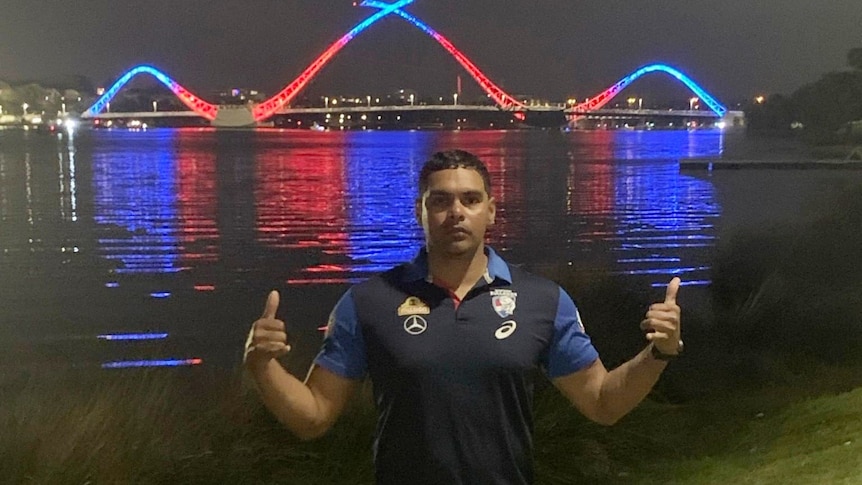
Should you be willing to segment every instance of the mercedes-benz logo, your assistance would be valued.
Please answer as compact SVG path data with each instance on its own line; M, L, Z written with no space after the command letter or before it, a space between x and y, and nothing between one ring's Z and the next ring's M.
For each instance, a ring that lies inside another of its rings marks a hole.
M418 315L412 315L404 320L404 330L408 333L412 335L418 335L424 332L427 328L427 321L422 317Z

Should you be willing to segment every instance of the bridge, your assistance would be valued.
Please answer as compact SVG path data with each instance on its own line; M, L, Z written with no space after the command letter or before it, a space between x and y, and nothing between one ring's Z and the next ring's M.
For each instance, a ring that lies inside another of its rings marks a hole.
M465 105L461 104L431 105L419 104L421 105L389 105L330 107L289 107L283 108L273 115L331 114L329 115L430 111L485 112L501 112L500 108L492 105ZM536 106L528 108L529 111L543 112L558 112L564 114L588 117L661 117L666 116L684 118L717 118L713 111L693 110L651 109L634 109L606 108L591 110L574 110L552 105L553 106ZM187 118L200 118L201 116L197 111L151 111L129 112L103 112L86 117L105 120L128 119Z
M227 127L253 126L274 116L295 113L329 113L344 113L351 109L364 112L395 110L462 110L483 111L490 110L512 112L516 118L529 123L544 125L564 124L566 119L606 114L629 115L644 115L647 110L615 110L613 114L605 112L604 107L617 95L641 76L652 73L664 73L682 83L708 107L708 111L690 110L689 117L703 117L722 118L727 114L727 108L680 70L664 64L652 64L641 67L596 95L575 106L529 106L499 87L445 37L420 20L404 10L413 0L399 0L391 3L375 0L364 0L360 6L375 8L377 12L364 19L332 44L297 77L272 97L258 104L243 106L212 104L194 94L153 66L139 65L126 72L83 114L82 118L107 119L114 117L130 117L131 113L115 114L105 112L110 102L125 85L138 75L148 74L170 89L194 116L206 119L214 126ZM442 105L388 106L337 108L291 108L290 103L298 94L347 43L381 19L391 15L398 16L435 40L466 70L494 102L492 106ZM191 116L185 112L160 112L142 114L140 118ZM655 110L654 115L665 114L663 110Z

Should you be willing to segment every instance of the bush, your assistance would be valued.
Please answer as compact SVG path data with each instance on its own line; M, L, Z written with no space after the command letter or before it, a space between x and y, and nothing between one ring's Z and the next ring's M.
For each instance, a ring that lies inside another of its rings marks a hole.
M713 299L716 322L725 330L726 342L730 347L778 356L789 362L797 359L837 363L844 363L859 358L858 350L862 344L862 211L862 186L843 194L830 211L810 223L758 229L737 233L720 244L714 267Z

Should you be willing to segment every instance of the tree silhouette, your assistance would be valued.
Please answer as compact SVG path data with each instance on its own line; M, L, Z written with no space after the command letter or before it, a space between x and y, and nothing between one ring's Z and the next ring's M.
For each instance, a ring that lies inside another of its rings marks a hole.
M862 70L862 48L853 48L848 51L847 58L847 62L849 66L853 68L858 70Z

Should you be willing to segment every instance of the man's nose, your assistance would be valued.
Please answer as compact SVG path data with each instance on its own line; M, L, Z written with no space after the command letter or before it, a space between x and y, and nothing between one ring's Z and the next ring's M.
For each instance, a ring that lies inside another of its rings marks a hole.
M449 208L449 213L450 217L457 218L461 218L463 214L464 207L458 199L456 198L452 203Z

